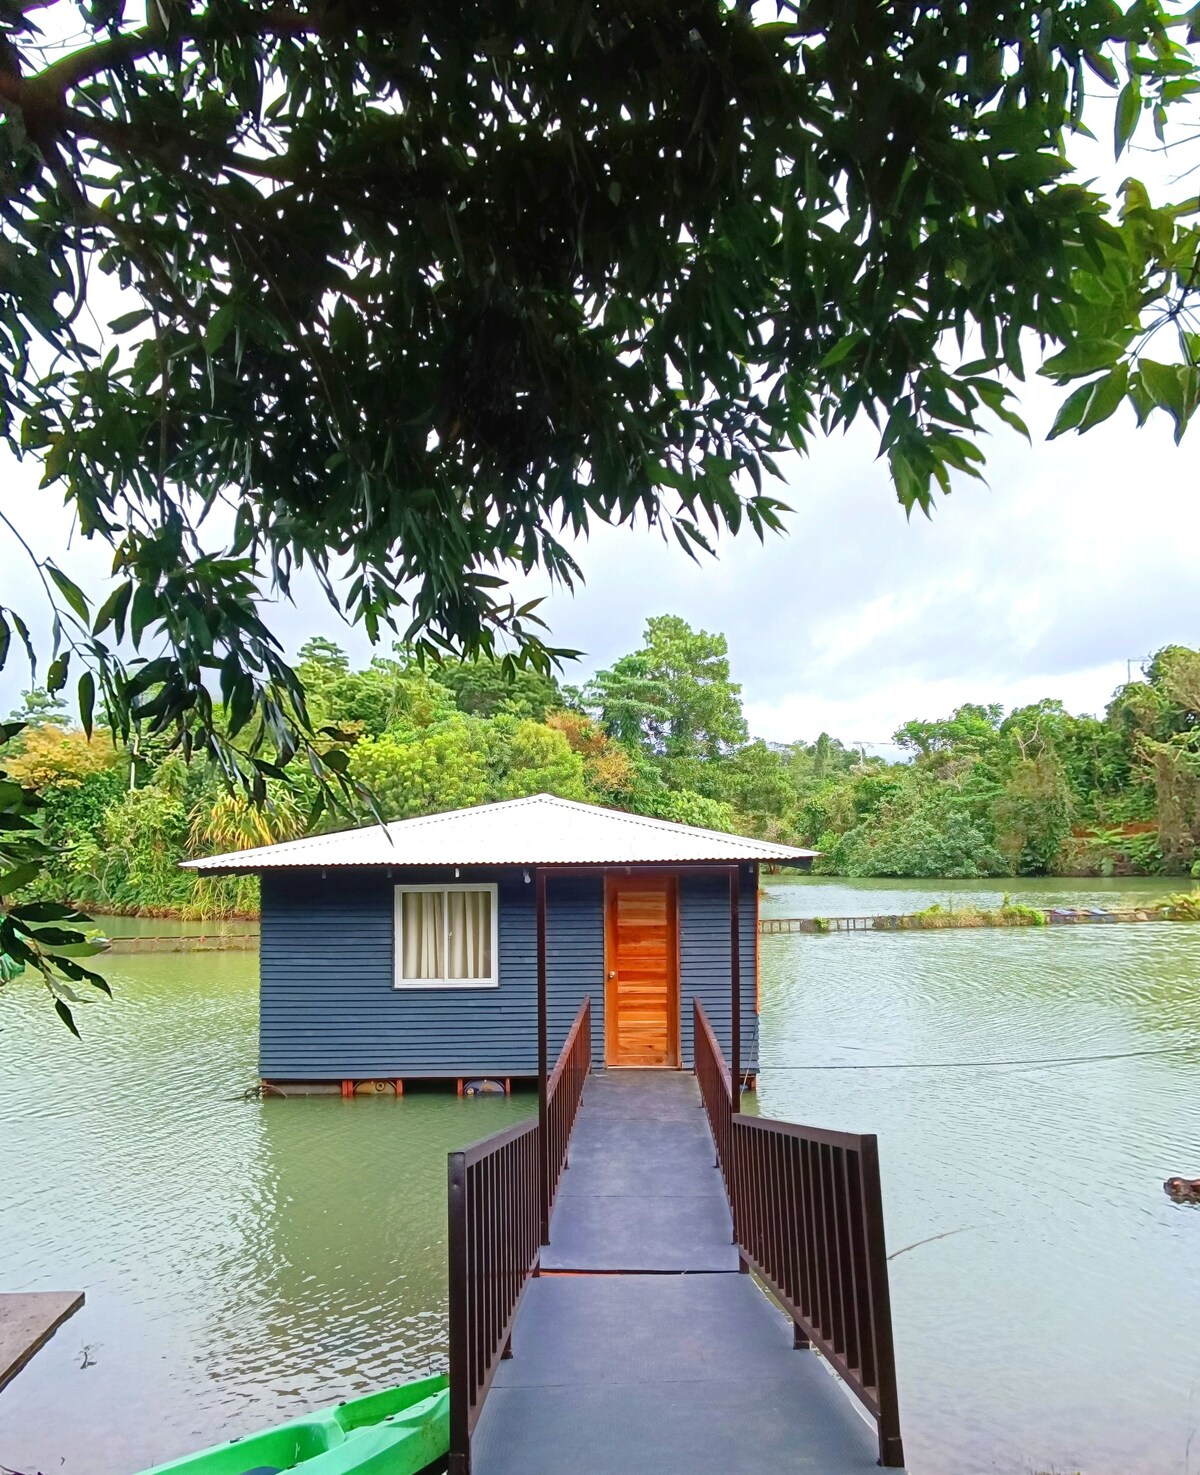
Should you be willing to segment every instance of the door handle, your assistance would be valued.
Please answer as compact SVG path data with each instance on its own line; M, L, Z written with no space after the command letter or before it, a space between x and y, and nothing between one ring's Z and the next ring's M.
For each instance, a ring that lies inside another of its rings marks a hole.
M612 970L608 972L607 976L609 980L616 979L617 975L616 970Z

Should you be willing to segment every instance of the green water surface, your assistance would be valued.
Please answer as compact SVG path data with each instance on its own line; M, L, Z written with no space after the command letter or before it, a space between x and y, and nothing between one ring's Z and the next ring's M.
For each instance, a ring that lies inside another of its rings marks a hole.
M1200 927L1151 924L1047 930L763 937L762 1112L880 1134L906 1447L917 1475L994 1470L1177 1473L1200 1469L1200 1208L1174 1206L1159 1186L1170 1172L1200 1175ZM67 1037L32 984L5 990L0 1018L0 1290L85 1289L88 1304L0 1395L0 1466L26 1474L119 1475L445 1364L445 1152L527 1114L533 1098L244 1101L255 1076L256 955L229 952L112 957L107 964L118 998L83 1012L83 1044ZM949 897L947 885L772 880L765 911L780 916L911 910ZM1010 888L1018 899L1070 903L1162 894L1162 883L1054 883ZM991 884L956 885L974 900L1003 894ZM997 1063L1102 1056L1073 1065Z

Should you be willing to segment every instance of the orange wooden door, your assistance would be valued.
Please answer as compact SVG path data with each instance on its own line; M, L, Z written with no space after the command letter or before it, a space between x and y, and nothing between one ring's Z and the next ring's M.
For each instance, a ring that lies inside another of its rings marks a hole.
M675 876L650 875L644 876L609 876L606 881L606 979L605 1008L606 1062L609 1066L678 1066L679 1054L677 934L677 893Z

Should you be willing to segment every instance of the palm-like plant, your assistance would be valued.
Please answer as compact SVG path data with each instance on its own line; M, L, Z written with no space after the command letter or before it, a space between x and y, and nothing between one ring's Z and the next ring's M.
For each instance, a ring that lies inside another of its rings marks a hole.
M288 795L274 796L263 806L257 806L241 792L226 792L204 800L193 808L190 818L190 844L194 854L242 850L298 837L305 830L305 818L296 802Z

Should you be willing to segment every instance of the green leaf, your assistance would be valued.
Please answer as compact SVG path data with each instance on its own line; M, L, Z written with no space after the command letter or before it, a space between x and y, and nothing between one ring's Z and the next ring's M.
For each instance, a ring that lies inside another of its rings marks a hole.
M86 671L80 676L77 690L79 710L81 723L86 734L90 740L93 730L93 720L95 697L95 679L90 671Z
M1119 96L1116 110L1114 136L1115 154L1118 158L1124 150L1134 132L1141 109L1142 98L1139 83L1135 77L1131 77L1122 90Z
M36 680L37 664L37 656L26 624L22 617L14 610L10 609L8 613L13 626L21 640L25 650L30 670L31 678Z
M1138 365L1141 385L1153 406L1167 410L1176 424L1175 437L1177 444L1186 426L1189 412L1185 399L1185 389L1179 365L1167 365L1148 359L1141 359Z
M1093 384L1089 383L1077 387L1068 397L1061 407L1046 438L1052 440L1069 430L1078 428L1091 397Z
M1091 392L1079 421L1078 428L1080 434L1109 418L1124 398L1128 377L1128 368L1124 363L1116 366L1091 386Z
M54 1003L55 1010L61 1020L76 1038L81 1039L80 1033L74 1021L72 1013L68 1005L62 998L56 997Z
M36 901L22 904L12 909L11 915L21 921L35 923L76 920L81 918L81 914L75 909L58 902L46 901Z
M1119 77L1116 66L1112 60L1101 52L1085 52L1083 59L1090 70L1110 87L1116 87Z
M45 570L73 611L86 623L89 619L88 601L79 587L52 563L47 561L44 566Z
M1095 373L1100 370L1110 368L1125 353L1126 343L1122 340L1107 338L1103 339L1077 339L1064 350L1045 361L1040 371L1043 376L1056 378L1061 382Z
M98 611L92 628L95 635L99 635L111 624L115 622L118 639L123 638L125 615L133 593L133 586L129 583L124 583L117 587L108 597Z
M840 362L852 352L867 336L864 331L858 330L840 339L826 354L820 362L819 367L823 369L831 367Z
M148 321L153 315L148 309L139 309L125 313L110 321L109 328L112 333L119 335L126 333Z
M153 586L139 582L133 595L130 628L131 637L135 646L140 644L141 637L147 627L159 617L159 598Z
M56 927L46 926L38 929L34 935L39 945L45 948L53 948L59 946L68 946L86 941L86 937L78 932Z
M13 866L7 871L0 874L0 897L4 897L32 883L42 874L43 866L38 862L30 860Z
M204 344L206 352L211 356L217 353L236 323L238 312L237 304L232 300L225 300L213 314L205 331Z
M65 652L63 655L53 660L47 669L46 678L46 688L48 692L55 693L61 690L66 684L70 659L70 652Z

